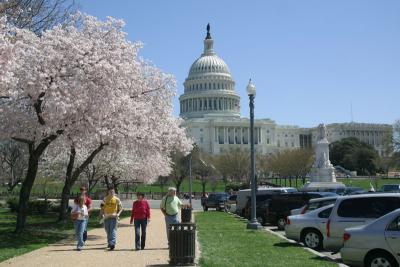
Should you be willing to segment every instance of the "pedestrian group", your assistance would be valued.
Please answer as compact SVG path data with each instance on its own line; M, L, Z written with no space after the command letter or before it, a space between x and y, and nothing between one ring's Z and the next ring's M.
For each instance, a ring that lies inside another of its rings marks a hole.
M107 195L100 204L100 214L101 218L100 223L103 223L107 237L107 248L113 251L116 245L116 237L119 219L123 209L120 199L115 195L115 191L111 187L108 191ZM87 227L90 213L93 208L92 201L88 195L85 187L80 188L81 195L74 200L74 205L71 211L71 217L74 222L75 231L77 242L76 250L81 251L87 238ZM134 246L136 251L145 249L146 239L146 230L147 226L150 221L150 206L143 193L137 192L137 200L133 202L130 221L130 224L134 224L135 232L135 241ZM176 188L170 187L167 194L161 201L160 208L165 217L167 238L169 243L169 225L175 223L180 223L178 214L182 204L181 200L176 195Z

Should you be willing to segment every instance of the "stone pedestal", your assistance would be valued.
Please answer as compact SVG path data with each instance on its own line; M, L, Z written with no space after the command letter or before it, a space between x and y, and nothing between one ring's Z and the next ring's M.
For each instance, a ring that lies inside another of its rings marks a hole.
M311 182L336 182L336 178L334 170L334 168L330 163L330 166L323 167L319 168L315 167L312 168L310 174L310 178Z

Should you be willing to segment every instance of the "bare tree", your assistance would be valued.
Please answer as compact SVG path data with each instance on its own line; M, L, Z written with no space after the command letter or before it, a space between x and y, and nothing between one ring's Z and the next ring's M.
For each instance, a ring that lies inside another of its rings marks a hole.
M69 19L71 14L77 10L77 6L74 0L0 0L0 16L5 15L10 23L20 28L28 29L39 35L45 30L49 29L58 24L62 24Z
M249 168L250 170L249 151L247 150L242 150L239 148L235 149L232 149L221 154L215 157L215 161L214 161L216 169L221 173L223 177L225 177L231 181L240 182L245 182L249 184Z
M184 180L189 174L189 165L191 154L189 154L186 156L182 153L178 151L172 154L172 160L173 164L172 166L172 170L169 176L176 188L178 193L180 192L180 187Z
M17 142L11 140L6 142L0 143L0 178L7 184L7 188L10 193L22 180L26 172L28 162L26 150L26 146Z
M294 177L297 186L297 178L303 178L303 182L304 184L304 179L307 173L311 170L313 154L312 150L306 149L296 149L294 150L288 150L282 151L273 155L269 159L269 165L271 170L281 178L285 178L285 184L287 178L289 181L289 185L292 186L292 180Z

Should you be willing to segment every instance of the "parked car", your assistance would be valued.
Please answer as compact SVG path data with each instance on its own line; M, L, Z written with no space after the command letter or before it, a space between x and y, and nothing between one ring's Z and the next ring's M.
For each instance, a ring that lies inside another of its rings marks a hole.
M224 192L219 192L221 193L210 193L207 199L206 198L204 204L203 208L205 212L206 211L210 208L214 208L219 211L224 210L225 210L225 203L229 196L228 194Z
M334 204L332 204L316 209L305 214L294 215L287 217L285 229L286 236L287 238L302 242L306 246L317 250L322 249L323 245L323 234L325 230L327 221L333 208Z
M251 190L249 189L245 189L243 190L239 190L237 196L238 194L237 200L236 213L241 216L244 216L245 208L247 201L251 194ZM271 194L269 195L275 194L288 193L293 192L297 192L297 188L287 187L279 187L275 188L271 187L259 187L256 193L260 195L265 194Z
M385 192L400 192L400 184L386 184L382 186L382 191Z
M368 267L377 266L385 266L398 267L400 264L400 208L370 223L361 227L350 228L346 228L344 235L343 233L344 246L340 251L343 262L352 266L364 266Z
M380 193L378 194L372 194L356 195L340 197L337 200L327 223L326 236L324 243L324 248L330 251L337 252L340 250L343 245L343 234L346 228L365 225L378 218L399 208L400 208L400 194L394 193Z
M286 221L286 217L290 215L290 211L293 209L299 208L303 206L311 199L316 198L321 198L327 194L324 192L299 192L293 193L283 194L272 196L271 201L270 199L267 206L266 204L265 215L264 213L265 218L264 219L267 224L275 225L278 226L278 229L284 229Z
M339 196L336 194L328 192L329 195L324 196L323 198L319 198L311 199L305 205L300 208L291 210L291 215L304 214L327 205L334 204Z

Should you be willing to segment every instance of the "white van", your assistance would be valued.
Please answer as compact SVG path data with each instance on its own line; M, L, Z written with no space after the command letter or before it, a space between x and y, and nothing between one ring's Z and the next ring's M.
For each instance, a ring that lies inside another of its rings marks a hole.
M361 226L366 224L388 213L400 208L400 193L376 193L374 194L365 194L340 197L337 199L326 225L326 237L323 243L326 250L337 252L343 247L343 235L346 228Z
M241 216L244 216L243 212L246 205L248 199L251 195L251 189L244 189L238 191L237 196L236 213ZM257 191L257 195L269 194L273 194L288 193L297 192L297 189L292 187L259 187Z

